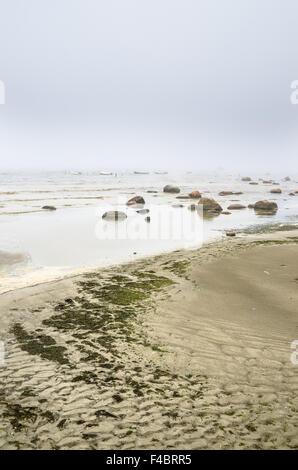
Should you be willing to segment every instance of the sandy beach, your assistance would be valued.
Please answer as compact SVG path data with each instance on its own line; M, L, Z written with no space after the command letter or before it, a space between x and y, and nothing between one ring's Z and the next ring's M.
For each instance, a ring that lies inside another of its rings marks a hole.
M297 392L298 388L297 367L291 360L291 343L298 338L298 300L297 279L298 231L285 231L220 240L193 251L182 250L78 276L12 291L1 295L0 330L5 349L5 361L0 367L0 449L294 449L298 448Z
M298 2L279 0L141 2L137 0L50 2L2 2L0 26L0 450L98 450L99 465L191 465L201 461L201 450L298 450L298 73L295 61L298 35Z

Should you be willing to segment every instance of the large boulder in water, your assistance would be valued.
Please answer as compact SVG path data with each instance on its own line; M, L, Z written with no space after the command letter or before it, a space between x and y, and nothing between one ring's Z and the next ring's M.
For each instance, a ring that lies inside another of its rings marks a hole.
M120 211L108 211L103 214L102 219L106 220L113 221L123 220L127 218L127 216L124 212Z
M242 180L244 182L250 182L251 180L251 178L249 177L242 177L241 181Z
M136 196L132 198L126 203L129 207L129 205L140 204L145 204L145 201L143 197L139 196Z
M278 209L278 205L274 202L266 200L263 200L256 202L254 206L254 210L257 212L261 212L272 213L276 212Z
M163 192L170 193L180 193L180 188L177 186L171 185L167 185L163 188Z
M198 205L200 206L198 207L203 206L203 210L204 212L208 212L210 211L215 213L219 213L223 210L221 206L213 199L211 198L207 198L203 197L199 200Z

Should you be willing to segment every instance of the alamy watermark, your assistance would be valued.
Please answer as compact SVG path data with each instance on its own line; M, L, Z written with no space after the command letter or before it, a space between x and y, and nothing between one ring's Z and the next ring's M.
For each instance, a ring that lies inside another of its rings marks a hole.
M291 361L293 365L298 365L298 340L294 340L291 344L291 349L295 349L294 350L291 355Z
M147 205L145 210L142 204L128 207L120 197L118 203L113 206L106 206L101 208L101 212L95 227L95 235L98 240L121 241L127 240L134 241L141 240L149 242L168 241L179 241L186 246L195 242L198 246L202 245L204 232L203 227L204 219L202 207L193 204L187 208L190 210L180 210L186 207L178 203L172 206L164 205Z
M290 97L291 103L295 105L298 104L298 80L294 80L291 84L291 88L293 91Z
M4 342L0 341L0 366L5 364L5 351Z
M1 79L0 82L0 105L3 104L5 104L5 85L3 81Z

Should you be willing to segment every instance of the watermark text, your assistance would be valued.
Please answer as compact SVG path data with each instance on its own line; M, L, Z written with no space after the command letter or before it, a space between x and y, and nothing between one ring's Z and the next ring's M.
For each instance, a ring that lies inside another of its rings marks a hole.
M291 89L294 90L291 94L290 101L291 99L291 103L295 105L298 104L298 80L294 80L291 84Z
M291 361L293 365L298 365L298 340L294 340L291 344L291 349L295 349L294 350L291 355Z
M5 364L5 351L4 342L0 341L0 366Z

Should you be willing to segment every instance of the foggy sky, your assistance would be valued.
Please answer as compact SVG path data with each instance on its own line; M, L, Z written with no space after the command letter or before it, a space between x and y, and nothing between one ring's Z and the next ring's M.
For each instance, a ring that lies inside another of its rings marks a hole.
M0 168L142 168L215 169L219 167L230 169L298 171L298 105L290 104L291 82L298 79L298 4L296 0L43 0L0 0L0 78L6 87L6 104L0 106Z

